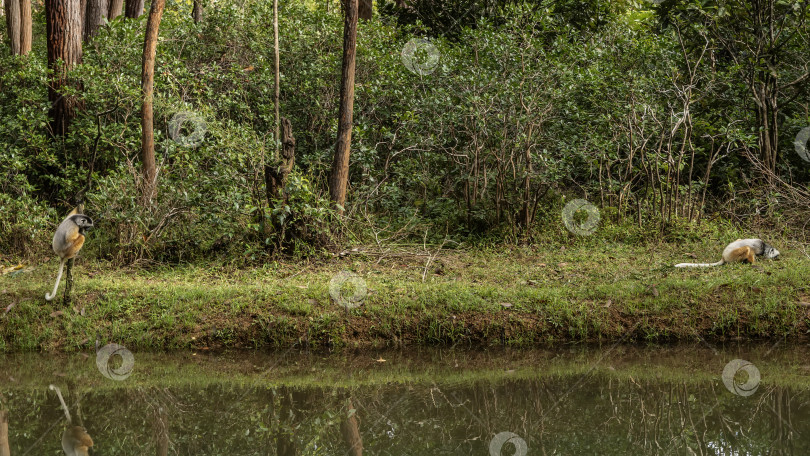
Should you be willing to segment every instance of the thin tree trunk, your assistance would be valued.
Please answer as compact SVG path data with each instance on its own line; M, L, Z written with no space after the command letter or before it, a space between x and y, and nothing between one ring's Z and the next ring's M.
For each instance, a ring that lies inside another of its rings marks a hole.
M20 55L20 29L21 25L20 8L20 4L18 0L5 0L6 21L7 31L10 43L11 53L14 55Z
M84 21L84 40L87 41L96 35L100 27L105 24L109 10L108 0L87 0Z
M123 7L124 1L122 0L110 0L107 15L108 22L113 20L122 14Z
M69 307L72 301L72 290L74 283L72 274L72 270L74 263L75 258L70 258L72 259L67 260L65 267L66 270L65 275L66 275L64 292L63 297L63 304L65 307Z
M279 106L280 84L280 69L278 27L278 0L273 0L274 18L274 62L275 66L274 70L275 74L274 105L275 113L275 122L274 151L273 162L279 159L280 136L280 121Z
M533 205L531 203L531 177L533 170L532 165L530 148L527 146L525 151L526 167L526 174L524 177L524 198L523 207L521 211L520 224L524 228L524 233L528 233L532 220L532 213L531 209Z
M196 24L202 22L203 16L203 8L201 0L194 0L193 5L192 18Z
M140 17L143 13L145 0L126 0L125 5L125 14L127 18L135 18Z
M533 172L533 167L530 142L532 137L534 125L530 124L528 128L526 148L524 152L525 162L524 191L524 198L523 207L521 211L520 222L524 230L524 234L527 234L530 226L533 220L532 206L536 206L531 203L532 198L531 185L531 179Z
M295 138L293 137L291 124L287 118L282 119L283 126L282 141L283 147L281 160L275 160L270 164L265 164L265 173L266 195L268 204L272 204L272 200L278 198L284 189L287 177L294 166L295 158Z
M49 89L49 99L52 104L50 112L52 132L57 135L63 135L67 132L70 122L75 116L75 112L79 105L78 100L73 96L62 96L63 88L70 84L69 77L70 70L77 64L81 62L82 56L82 21L80 9L80 0L45 0L48 65L53 71L53 76Z
M141 156L142 160L144 183L142 196L145 204L156 195L156 168L154 152L153 113L154 71L156 49L158 38L159 27L165 5L165 0L152 0L146 28L143 56L142 83L143 100L142 111L142 151Z
M10 456L10 446L8 436L8 412L5 410L0 410L0 456Z
M19 0L20 10L20 55L26 55L32 50L32 9L31 0Z
M352 128L353 122L353 108L355 69L356 41L358 18L358 0L344 0L345 17L342 74L340 96L339 119L336 148L329 181L330 197L337 206L338 214L342 215L344 211L348 178Z

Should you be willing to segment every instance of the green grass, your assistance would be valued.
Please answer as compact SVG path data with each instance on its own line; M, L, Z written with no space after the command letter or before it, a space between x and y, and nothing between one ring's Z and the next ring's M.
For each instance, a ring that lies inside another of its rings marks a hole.
M670 265L690 259L683 255L691 251L702 261L714 261L723 247L722 241L678 246L668 244L636 246L589 240L588 245L564 246L501 247L466 251L441 251L425 271L428 256L421 246L405 247L382 255L361 253L320 263L275 263L252 269L236 269L213 265L189 265L143 269L108 269L104 263L79 259L74 270L75 283L72 307L65 307L60 296L50 304L43 299L54 280L56 261L33 266L25 272L0 276L0 314L9 303L15 305L0 321L0 351L75 351L111 340L138 349L171 349L203 347L279 348L295 345L336 348L413 345L492 345L525 346L571 341L658 341L710 339L808 339L810 308L799 303L810 301L810 261L802 244L778 243L784 257L778 261L761 261L757 267L741 264L705 269L677 270ZM329 281L341 270L352 270L365 280L369 291L361 306L347 310L333 302L329 293Z

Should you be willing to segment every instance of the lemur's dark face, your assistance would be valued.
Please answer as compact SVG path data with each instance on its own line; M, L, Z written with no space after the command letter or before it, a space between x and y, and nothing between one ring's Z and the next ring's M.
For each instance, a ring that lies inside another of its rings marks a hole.
M89 229L94 227L93 221L85 215L78 214L72 216L71 219L81 230Z
M766 243L764 245L764 251L763 253L766 258L773 259L778 259L780 253L778 250L771 246Z

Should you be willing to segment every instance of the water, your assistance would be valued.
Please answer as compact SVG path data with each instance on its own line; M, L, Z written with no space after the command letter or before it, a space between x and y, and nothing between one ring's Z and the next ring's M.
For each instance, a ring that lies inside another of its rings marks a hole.
M526 351L421 350L328 355L291 350L270 354L248 352L156 354L134 353L131 375L119 381L105 377L96 366L96 356L13 355L0 358L0 409L9 413L8 437L11 456L62 454L60 439L66 423L51 383L63 389L75 423L81 421L95 442L91 455L111 455L494 455L810 455L810 348L761 346L714 348L702 345L664 348L613 347ZM108 375L114 377L121 360L114 356ZM738 369L725 374L731 390L723 383L725 366ZM752 364L728 364L738 358ZM4 452L0 425L0 456Z

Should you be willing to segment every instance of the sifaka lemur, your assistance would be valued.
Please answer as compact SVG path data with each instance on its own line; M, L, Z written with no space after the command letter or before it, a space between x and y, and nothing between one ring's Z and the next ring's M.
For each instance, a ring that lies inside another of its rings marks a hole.
M723 252L721 260L715 263L681 263L674 266L679 268L690 267L711 267L739 261L746 261L753 265L756 256L763 256L770 259L777 259L781 253L776 249L760 239L739 239L727 245Z
M50 301L55 297L61 279L65 263L69 260L75 257L84 244L85 238L85 231L94 226L92 219L81 213L81 205L70 212L66 218L59 225L53 238L52 246L54 251L60 258L60 263L56 280L52 294L45 293L45 300Z

